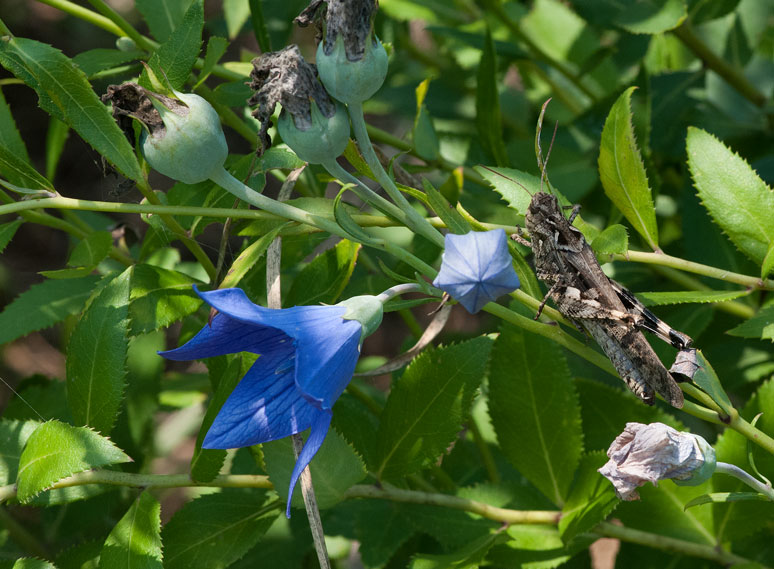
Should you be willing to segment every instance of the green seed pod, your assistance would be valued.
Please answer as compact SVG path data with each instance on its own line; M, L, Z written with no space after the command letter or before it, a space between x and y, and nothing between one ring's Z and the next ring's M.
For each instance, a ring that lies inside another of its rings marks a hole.
M299 128L290 112L283 108L278 121L277 129L284 142L296 153L301 160L312 163L319 163L336 158L344 152L349 140L350 127L347 113L341 104L336 104L334 114L329 118L325 117L318 107L316 101L311 101L311 125L306 128Z
M144 129L140 139L141 149L147 161L154 169L171 178L185 183L192 184L204 181L210 178L212 173L222 168L228 153L228 148L217 112L207 101L198 95L175 92L176 99L160 98L149 92L154 107L160 114L164 127L150 133Z
M326 54L325 42L319 43L316 55L316 63L320 79L328 92L334 98L347 104L363 102L375 94L382 85L386 76L388 67L388 59L386 51L381 42L374 36L372 41L367 41L362 58L352 62L347 56L342 35L338 35L330 54Z

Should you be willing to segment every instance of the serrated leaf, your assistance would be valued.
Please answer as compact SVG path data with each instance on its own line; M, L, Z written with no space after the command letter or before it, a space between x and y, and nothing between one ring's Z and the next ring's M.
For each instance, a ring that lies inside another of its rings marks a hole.
M160 42L165 42L176 28L179 26L191 4L193 0L136 0L135 5L147 23L152 35Z
M24 503L60 479L85 470L118 463L130 462L131 458L118 448L108 439L85 427L74 427L58 421L49 421L39 426L28 438L20 459L17 481L17 496L20 502Z
M493 426L504 455L524 476L555 504L562 505L567 496L583 447L580 419L580 406L565 358L558 345L542 337L526 333L509 325L504 325L494 345L489 370L489 408Z
M115 49L96 48L78 54L73 57L74 64L75 62L87 76L91 76L95 74L129 62L138 60L143 58L147 55L144 51L136 50L126 51Z
M6 147L0 146L0 175L11 182L14 186L7 188L20 193L30 193L42 190L44 191L53 192L53 185L27 162L13 153Z
M626 254L628 247L628 234L625 227L619 224L615 224L608 227L595 237L591 244L593 251L598 255Z
M39 421L28 420L26 421L4 419L0 421L0 486L4 486L15 482L17 477L19 462L24 447L29 437L41 424Z
M761 266L761 279L766 278L774 269L774 241L770 246L770 247L763 260Z
M9 152L24 162L30 163L28 152L19 132L10 108L4 96L2 89L0 89L0 147L6 148Z
M364 460L369 470L373 470L374 464L373 452L375 448L379 422L377 416L360 400L344 392L336 402L333 411L332 427L347 441Z
M16 220L6 223L0 225L0 254L12 239L18 229L24 221L20 219L16 219Z
M58 50L48 45L30 39L5 37L0 43L0 63L37 92L40 107L75 130L79 135L118 169L124 176L140 182L143 176L133 149L106 108L95 94L82 71L68 58Z
M565 563L574 555L587 548L595 538L591 537L580 538L566 545L562 542L558 529L550 526L513 524L506 531L509 540L505 545L493 547L487 560L499 567L518 567L526 569L553 569Z
M70 315L76 314L81 310L94 289L99 277L90 275L80 279L59 281L47 280L32 286L9 304L0 315L0 344L9 342L32 332L54 325Z
M768 339L774 341L774 305L762 309L754 316L748 320L732 329L726 333L730 335L747 338L753 338Z
M409 569L478 569L485 560L487 554L495 543L505 541L507 537L494 532L489 535L484 536L465 544L461 544L451 553L440 555L418 554L413 557Z
M639 292L635 295L647 306L654 306L689 303L711 303L728 301L748 295L753 291L747 290L737 290L735 291L687 291L665 292Z
M310 468L318 503L321 509L327 509L340 502L345 491L362 480L366 475L365 465L351 446L334 430L329 430L321 447L310 464ZM283 500L287 501L289 483L295 460L291 438L286 438L262 444L267 471L276 491ZM304 509L302 493L297 488L293 496L292 507Z
M148 62L148 66L158 78L166 78L173 89L181 89L187 80L201 48L203 26L204 22L202 0L194 0L186 12L182 21L151 57ZM152 88L150 77L146 68L142 73L139 83L143 87Z
M12 564L11 569L58 569L55 565L49 562L40 559L34 558L22 558L14 561L13 566Z
M739 250L756 263L761 265L774 244L774 193L740 155L733 152L712 135L698 128L689 127L687 141L688 163L699 197L714 221L724 232Z
M204 62L195 88L202 84L208 77L217 63L223 55L228 47L229 43L225 38L215 36L211 36L208 40Z
M577 535L590 530L606 518L614 510L618 503L613 486L608 480L598 473L597 469L604 465L607 460L605 453L601 451L596 451L582 456L568 499L563 508L558 527L563 542L568 543Z
M693 383L700 387L706 393L718 404L725 413L730 413L733 408L732 404L711 364L705 358L701 350L696 350L696 359L699 367L692 379Z
M309 305L318 303L333 304L341 294L349 281L355 266L357 256L361 248L360 244L344 239L332 248L327 250L313 259L295 278L287 295L283 302L285 306Z
M226 275L223 279L219 288L230 288L238 286L240 281L249 271L264 255L274 239L287 224L283 224L269 231L256 240L243 250L233 262Z
M108 536L101 551L99 564L100 568L109 569L162 569L162 547L160 535L161 520L160 516L161 508L160 503L146 490L135 500L130 508L114 527Z
M481 59L479 63L477 74L476 105L476 125L482 146L493 156L495 163L499 166L503 166L508 163L508 157L503 138L497 77L496 76L497 66L495 49L490 30L487 25Z
M646 423L661 422L679 430L684 430L683 425L670 414L655 406L646 406L627 390L606 385L598 381L586 379L578 379L575 383L579 394L585 446L588 451L602 450L606 451L614 440L624 429L627 422L635 422Z
M611 109L606 119L602 134L598 163L601 180L605 193L652 249L658 249L658 234L654 206L649 185L632 124L631 97L635 87L626 90L618 99Z
M262 536L274 522L280 512L276 508L264 508L265 493L253 490L226 489L219 493L204 495L184 505L162 529L162 540L164 547L164 569L224 569L242 557L259 542Z
M45 170L47 178L53 180L56 174L56 170L66 143L70 133L69 127L64 123L53 117L50 117L48 130L46 136L46 163Z
M68 261L68 265L72 267L93 267L100 263L109 253L112 246L112 236L110 232L106 231L96 231L91 233L85 238L80 241L73 250Z
M381 479L395 478L413 473L425 466L442 454L454 439L470 409L474 395L484 375L492 340L483 336L465 342L423 352L410 364L398 382L393 385L381 418L376 451L377 476Z
M131 280L131 287L129 310L128 314L131 320L131 335L137 335L157 330L171 324L196 311L203 302L193 291L192 285L200 282L184 273L147 264L135 265Z
M87 308L74 328L67 347L66 363L68 404L76 424L90 426L104 434L109 434L116 421L125 386L129 323L128 312L132 271L131 266L103 287Z

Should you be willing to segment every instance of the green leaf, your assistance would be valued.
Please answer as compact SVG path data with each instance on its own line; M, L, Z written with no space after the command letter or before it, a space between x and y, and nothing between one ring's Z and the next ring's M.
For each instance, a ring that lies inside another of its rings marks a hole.
M588 451L607 450L616 437L622 433L627 422L635 422L646 423L661 422L679 430L684 430L684 426L670 414L655 406L646 406L626 389L609 386L598 381L586 379L578 379L575 384L579 394L585 446Z
M493 426L504 455L527 479L555 504L560 505L564 503L583 449L579 403L564 355L557 344L535 334L528 334L510 325L504 325L494 345L489 370L489 407Z
M568 499L563 508L558 527L562 540L567 544L577 535L589 531L606 518L615 508L619 501L615 494L614 486L596 470L606 464L607 456L601 451L596 451L582 456Z
M49 127L46 138L46 177L53 180L56 175L56 170L60 160L66 142L69 136L70 130L66 124L51 116L49 123Z
M510 540L502 546L495 546L491 551L487 561L499 567L516 567L534 569L552 569L565 563L574 555L588 547L595 537L586 537L578 539L567 545L562 542L558 529L551 526L514 524L509 526L505 533Z
M18 228L22 225L23 221L22 219L16 219L16 220L6 223L0 225L0 254L2 252L14 236Z
M631 87L621 95L611 109L605 122L602 135L598 162L600 177L605 193L652 249L658 249L658 234L654 207L645 169L640 154L631 120L631 97L635 88Z
M193 0L136 0L135 5L147 23L152 35L160 42L165 42L176 28L180 25Z
M114 445L110 440L85 427L74 427L58 421L48 421L36 429L29 437L20 459L17 482L18 500L23 503L28 501L37 494L64 477L86 470L100 467L111 464L130 462L131 458Z
M774 244L774 225L771 221L774 217L774 193L745 161L711 134L694 127L689 127L687 141L688 164L699 196L710 215L739 250L761 266Z
M137 335L160 329L196 311L202 303L201 299L194 293L192 285L200 282L183 273L147 264L135 265L131 280L131 287L129 313L132 335Z
M369 470L373 470L375 462L373 455L376 443L379 421L377 416L360 400L345 392L336 402L333 411L332 427L347 441L364 460Z
M470 224L462 216L447 200L441 191L435 189L431 182L425 178L422 178L423 188L427 195L430 206L446 225L452 233L459 234L464 234L471 230ZM461 187L461 171L457 168L448 179L453 181L457 178L460 178L460 189Z
M354 450L335 430L329 430L322 446L310 464L310 468L318 503L321 509L327 509L340 502L345 491L362 480L366 475L365 465ZM286 503L291 474L296 461L293 450L291 438L288 437L262 445L267 471L277 493ZM299 485L294 492L292 507L304 509L303 497Z
M0 345L9 342L32 332L49 327L63 320L68 316L78 314L93 291L99 279L96 275L90 275L80 279L64 280L47 280L32 286L9 304L0 315Z
M753 317L741 324L728 331L727 334L738 337L768 339L774 341L774 304L762 309Z
M488 552L495 543L502 542L508 539L496 532L492 533L465 544L461 544L451 553L440 555L418 554L412 557L412 561L408 568L412 569L478 569L484 562Z
M331 304L335 303L348 283L354 269L358 253L361 247L358 243L343 239L332 248L327 250L313 259L295 278L283 303L286 306L308 305L320 303Z
M718 377L711 365L704 356L701 350L696 350L696 356L699 367L692 379L693 383L699 387L713 399L721 408L727 414L731 412L733 406Z
M234 39L239 33L247 21L250 14L250 8L247 0L224 0L223 5L223 12L225 19L229 39Z
M769 498L763 494L755 492L717 492L715 493L705 494L695 498L686 503L684 507L686 509L693 507L710 503L726 503L742 501L759 501L770 502Z
M2 419L0 422L0 486L5 486L14 483L17 477L19 462L24 447L29 437L41 424L39 421L28 420L26 421Z
M274 522L279 513L276 508L264 507L265 493L252 489L248 491L233 489L226 489L221 492L202 496L184 505L162 529L162 540L164 547L164 569L224 569L242 557L261 540L262 536Z
M143 59L147 55L144 51L136 50L125 51L114 49L97 48L80 53L73 57L73 61L87 76L91 76L97 73L108 70L132 61ZM137 3L138 7L142 0Z
M393 384L387 403L382 413L376 451L376 473L380 479L391 479L410 474L428 465L444 452L455 438L470 409L475 394L484 375L492 340L483 336L465 342L423 352L410 364L397 383Z
M29 164L30 161L26 147L16 125L14 118L3 94L2 88L0 90L0 147L7 149L13 155L22 161Z
M114 278L99 291L74 328L67 347L66 363L68 403L76 424L87 425L105 434L109 434L117 418L125 387L129 321L128 310L132 267Z
M46 561L40 559L34 558L22 558L16 560L11 568L12 569L57 569L55 565Z
M280 231L288 226L283 224L269 231L245 248L233 262L226 275L223 279L219 288L230 288L238 286L242 279L264 255L271 244Z
M217 63L224 54L229 44L227 39L215 36L211 36L208 40L204 62L196 86L197 87L205 81L214 68Z
M53 185L27 162L12 152L6 147L0 146L0 175L6 178L15 186L29 190L37 191L42 190L53 192ZM15 188L8 188L21 193L30 193L20 191Z
M412 137L414 148L422 159L429 161L436 160L439 156L439 141L433 125L432 120L424 104L425 99L429 85L430 79L428 78L421 82L417 87L415 91L416 95L416 112L413 126Z
M597 256L620 254L625 254L628 249L628 234L625 227L619 224L615 224L608 227L595 237L590 245Z
M112 530L106 539L100 555L100 567L114 569L162 569L162 547L160 535L161 517L161 505L147 490L142 493Z
M689 303L711 303L729 301L751 294L751 290L737 290L735 291L687 291L665 292L639 292L635 295L647 306L654 306Z
M483 50L477 73L476 106L476 125L482 146L492 155L496 164L501 167L509 163L508 156L503 139L499 97L496 73L497 69L496 54L490 30L487 26Z
M90 234L79 242L73 250L68 261L68 265L72 267L94 267L102 261L109 253L113 242L111 233L107 231L97 231Z
M611 17L612 23L621 27L632 33L639 34L649 34L654 35L663 33L679 26L687 16L687 10L684 0L655 0L647 2L640 2L636 0L625 0L621 2L605 2L603 7L598 4L594 7L599 11L612 10L611 14L607 14Z
M58 50L48 45L27 39L6 37L0 43L0 63L37 92L40 107L69 126L127 177L137 181L144 179L133 149L121 131L108 110L93 91L84 74L73 62Z
M158 78L166 77L173 89L181 89L187 80L200 51L202 42L202 31L204 22L202 0L194 0L186 12L182 21L171 34L149 59L148 65ZM139 81L140 85L147 88L152 88L148 71L144 70Z

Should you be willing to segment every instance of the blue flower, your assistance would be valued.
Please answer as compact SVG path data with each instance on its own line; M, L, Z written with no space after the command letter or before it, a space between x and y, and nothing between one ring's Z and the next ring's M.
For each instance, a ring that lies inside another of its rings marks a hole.
M190 360L246 351L260 356L224 403L204 439L202 448L223 449L243 447L283 438L311 428L311 432L295 465L290 482L287 510L289 518L292 492L299 477L321 446L331 423L333 405L351 380L359 354L359 347L365 324L368 334L379 324L373 325L376 315L380 322L382 305L373 297L358 297L334 306L300 306L284 309L271 309L253 304L241 289L234 288L205 292L195 291L219 313L186 345L159 354L172 360ZM360 315L353 316L353 301L365 299L373 320L361 325Z
M502 228L485 232L470 232L464 235L446 234L445 245L440 272L432 283L463 305L471 313L477 313L485 304L517 289L520 283L512 265L512 261L508 248L506 234Z

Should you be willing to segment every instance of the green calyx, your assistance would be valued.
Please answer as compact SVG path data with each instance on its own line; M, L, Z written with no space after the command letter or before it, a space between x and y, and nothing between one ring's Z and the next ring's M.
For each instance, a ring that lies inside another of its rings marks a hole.
M376 296L366 295L360 295L340 302L335 306L341 306L347 309L346 313L341 317L346 320L356 320L360 322L362 327L361 340L373 333L378 328L382 321L383 313L383 307L382 303Z
M312 125L304 130L297 127L291 114L283 109L278 120L277 129L284 142L297 154L300 159L310 163L320 163L336 158L344 152L349 140L350 127L348 114L341 104L336 103L335 112L330 118L324 116L314 100L312 100L310 112Z
M672 479L676 484L682 486L697 486L710 479L716 469L716 456L715 449L702 437L698 435L692 435L685 433L686 436L693 436L703 456L704 460L701 466L692 472L690 477L686 479Z
M185 183L192 184L204 181L210 178L212 173L222 168L228 153L228 148L217 112L206 100L196 94L185 94L174 91L175 96L182 104L173 108L168 108L149 93L153 104L161 116L165 127L152 135L144 130L141 136L140 143L143 154L148 162L154 169L171 178Z
M387 74L388 62L388 57L385 49L381 42L373 35L373 41L367 40L363 57L356 61L350 61L346 55L343 38L340 34L335 40L334 47L330 55L325 55L324 42L319 43L316 55L316 63L320 79L328 92L334 98L345 103L359 103L368 99L376 93L382 85Z

